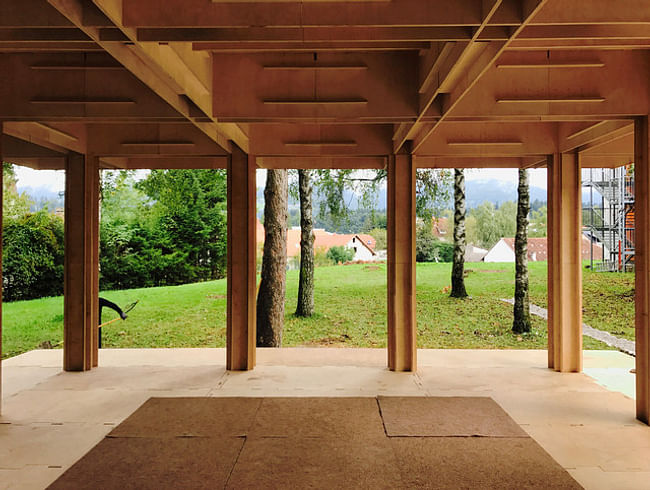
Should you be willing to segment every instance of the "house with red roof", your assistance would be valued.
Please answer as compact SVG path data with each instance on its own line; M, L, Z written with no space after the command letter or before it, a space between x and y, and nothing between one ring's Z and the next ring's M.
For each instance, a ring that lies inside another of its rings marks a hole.
M367 234L340 234L328 232L323 229L314 229L315 240L314 245L314 249L322 249L326 251L335 246L342 246L353 250L355 254L353 260L358 261L373 261L381 259L375 250L376 244L376 240L371 236ZM293 227L287 231L287 257L292 258L300 255L300 249L301 231L299 227ZM257 219L257 243L260 244L264 242L264 228L262 223Z
M483 260L485 262L515 262L515 238L502 238L488 251ZM541 238L529 238L527 244L527 251L528 261L532 262L537 261L544 261L548 260L548 256L547 237ZM590 257L592 244L590 240L583 235L582 238L582 259L587 261ZM601 256L603 251L600 244L593 243L594 256Z

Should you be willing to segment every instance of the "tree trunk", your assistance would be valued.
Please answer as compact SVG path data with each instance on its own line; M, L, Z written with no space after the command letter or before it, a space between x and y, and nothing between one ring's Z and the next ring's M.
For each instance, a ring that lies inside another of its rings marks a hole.
M466 208L464 171L461 169L455 169L454 174L454 200L455 204L454 221L454 245L452 275L452 287L450 296L457 298L466 298L467 294L464 282L464 258L466 246L465 220Z
M306 317L311 317L314 311L314 243L315 237L313 231L312 208L312 192L311 175L309 170L298 170L301 220L301 251L299 285L297 306L295 316Z
M257 301L257 347L280 347L282 340L286 283L288 196L288 185L287 170L268 170L264 194L265 198L264 221L265 239L262 264L261 279Z
M529 304L529 277L527 265L527 238L528 216L530 209L530 204L528 176L528 171L520 168L519 173L518 200L517 221L517 228L515 240L515 257L516 267L514 311L513 332L518 333L531 332L531 327Z

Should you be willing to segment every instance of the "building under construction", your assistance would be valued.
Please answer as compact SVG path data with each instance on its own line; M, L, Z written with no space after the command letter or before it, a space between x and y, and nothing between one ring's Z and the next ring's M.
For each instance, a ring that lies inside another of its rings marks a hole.
M632 164L613 168L592 168L583 170L583 228L586 235L591 238L592 246L591 257L591 267L596 270L626 272L634 270L635 245L634 180L634 169Z

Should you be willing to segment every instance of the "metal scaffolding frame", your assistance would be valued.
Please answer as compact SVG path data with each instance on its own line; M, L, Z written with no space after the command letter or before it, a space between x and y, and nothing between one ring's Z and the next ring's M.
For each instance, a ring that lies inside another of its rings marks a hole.
M634 202L635 198L634 185L634 172L633 165L626 165L615 168L597 168L583 169L582 173L583 201L583 232L589 237L591 242L590 261L592 270L603 271L630 272L634 270L635 242ZM594 256L594 244L600 244L602 252L600 257ZM584 199L585 189L589 196L588 201Z

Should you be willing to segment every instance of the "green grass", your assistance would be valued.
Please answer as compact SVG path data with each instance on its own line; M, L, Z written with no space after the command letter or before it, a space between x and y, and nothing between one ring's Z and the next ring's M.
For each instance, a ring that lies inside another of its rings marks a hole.
M463 300L450 299L446 288L450 285L451 264L417 264L417 282L418 346L424 348L508 348L525 349L546 347L546 325L544 320L533 316L533 332L518 336L511 333L512 307L499 299L512 297L514 288L514 264L480 263L466 265L466 286L471 298ZM309 319L294 318L299 271L288 271L284 346L384 347L386 343L386 264L369 264L317 268L315 299L317 314ZM104 346L116 348L159 347L225 347L226 301L226 281L221 280L180 286L104 292L103 296L121 305L141 300L126 321L117 321L103 329ZM47 342L56 347L62 344L63 299L59 297L3 304L3 357L9 357L36 348ZM585 323L633 339L633 274L597 273L585 271L584 278ZM546 263L530 263L531 302L546 307ZM604 344L585 338L585 348L607 348ZM104 308L104 322L114 317L116 313Z

